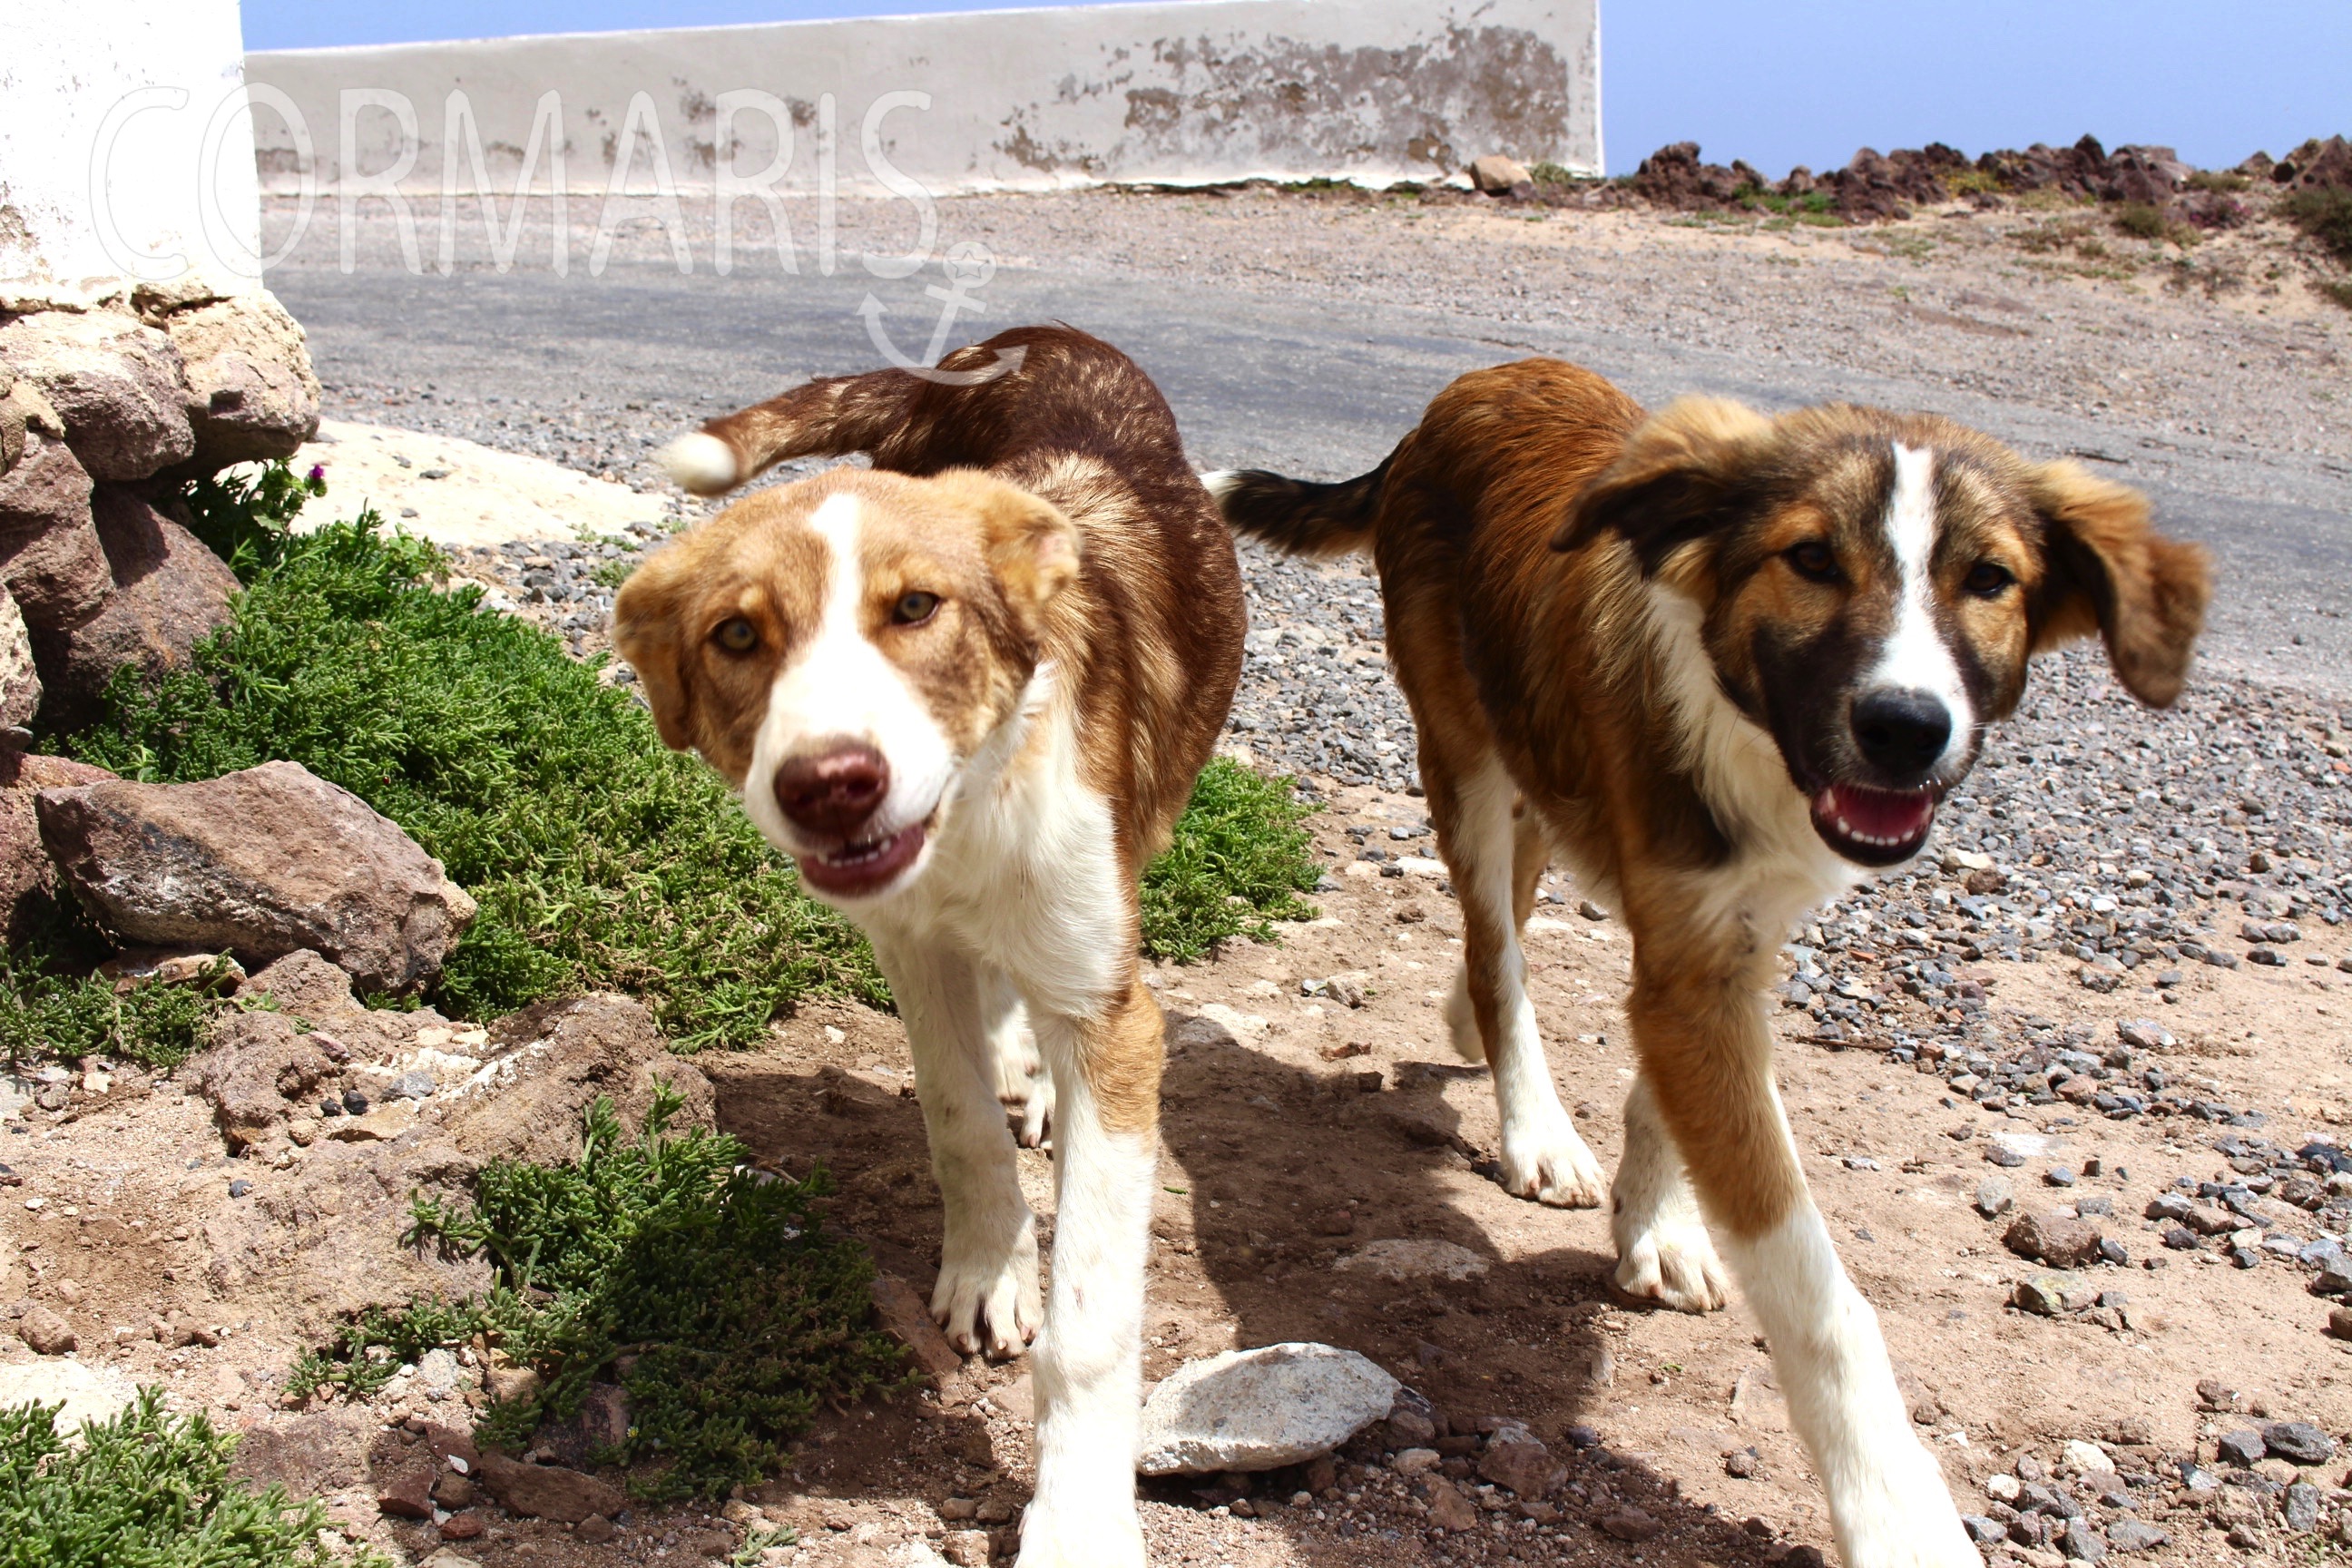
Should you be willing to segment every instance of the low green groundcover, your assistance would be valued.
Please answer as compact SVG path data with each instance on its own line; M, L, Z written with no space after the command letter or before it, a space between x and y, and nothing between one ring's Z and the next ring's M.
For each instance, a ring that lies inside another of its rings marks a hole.
M362 1398L384 1384L401 1362L482 1335L510 1360L542 1374L538 1394L491 1407L477 1429L478 1440L520 1450L544 1419L573 1415L596 1380L617 1379L630 1398L627 1436L598 1458L634 1468L633 1487L648 1498L715 1497L764 1476L824 1404L907 1387L901 1349L870 1323L871 1262L859 1244L825 1230L811 1205L830 1189L822 1169L796 1183L749 1168L741 1143L722 1133L668 1131L679 1100L658 1090L636 1142L626 1142L610 1100L600 1099L587 1110L583 1155L559 1167L497 1161L481 1170L470 1206L417 1197L409 1241L488 1258L497 1281L487 1295L459 1302L421 1299L402 1311L372 1313L347 1329L332 1352L305 1356L289 1387L299 1395L331 1384Z
M149 1388L112 1420L84 1426L75 1442L55 1426L58 1407L35 1405L0 1411L0 1568L379 1568L384 1560L373 1552L341 1556L323 1549L318 1537L329 1522L317 1502L294 1504L277 1485L258 1493L230 1478L227 1468L236 1438L215 1429L202 1413L178 1418L163 1412L161 1390Z

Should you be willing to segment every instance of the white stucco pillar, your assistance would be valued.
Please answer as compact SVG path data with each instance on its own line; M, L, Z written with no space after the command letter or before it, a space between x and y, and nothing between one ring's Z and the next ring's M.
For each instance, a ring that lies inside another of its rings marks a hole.
M0 6L0 291L18 300L70 294L100 279L169 282L194 273L219 286L257 287L258 206L252 124L243 104L243 49L238 0L24 0Z

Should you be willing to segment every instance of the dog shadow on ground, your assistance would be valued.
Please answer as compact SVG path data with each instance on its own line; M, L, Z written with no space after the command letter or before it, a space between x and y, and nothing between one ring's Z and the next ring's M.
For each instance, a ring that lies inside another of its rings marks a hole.
M1172 1013L1163 1102L1164 1160L1144 1330L1148 1381L1206 1353L1291 1341L1317 1341L1363 1352L1430 1398L1455 1438L1436 1444L1465 1493L1481 1484L1471 1443L1482 1420L1510 1419L1528 1427L1567 1468L1567 1480L1547 1499L1570 1539L1616 1547L1593 1529L1630 1505L1656 1521L1666 1560L1735 1561L1767 1544L1732 1519L1680 1500L1677 1485L1648 1463L1608 1447L1612 1349L1600 1324L1614 1258L1580 1246L1506 1250L1447 1194L1492 1173L1442 1093L1449 1080L1486 1075L1459 1063L1407 1063L1375 1089L1351 1061L1307 1068L1246 1045L1211 1020ZM862 1013L824 1062L760 1055L700 1061L719 1089L719 1122L760 1157L796 1174L822 1163L838 1184L833 1221L866 1240L879 1267L928 1294L939 1259L941 1212L897 1020ZM946 1486L956 1495L1022 1499L1029 1468L1025 1430L1012 1455L971 1411L925 1421L901 1401L867 1406L820 1426L797 1472L809 1492L848 1500ZM1146 1498L1182 1507L1254 1513L1302 1563L1356 1565L1383 1547L1416 1561L1430 1550L1418 1515L1391 1500L1375 1506L1370 1524L1350 1526L1342 1501L1390 1447L1378 1426L1341 1452L1337 1478L1296 1467L1249 1479L1183 1478L1145 1482ZM968 1391L987 1384L994 1407L1027 1414L1026 1362L992 1370L974 1361L960 1376ZM1488 1510L1476 1527L1497 1548L1528 1531L1518 1509ZM1312 1481L1334 1487L1311 1507L1291 1503ZM1035 1196L1044 1157L1024 1152L1024 1173ZM1402 1252L1405 1268L1365 1268L1362 1258ZM1538 1560L1559 1554L1558 1542L1529 1548Z

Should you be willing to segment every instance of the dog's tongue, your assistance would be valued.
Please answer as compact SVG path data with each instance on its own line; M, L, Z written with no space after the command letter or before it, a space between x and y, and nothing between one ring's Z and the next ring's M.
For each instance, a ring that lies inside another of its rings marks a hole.
M1824 791L1818 804L1824 815L1855 835L1873 839L1906 843L1925 834L1937 808L1934 795L1928 791L1885 791L1842 784Z

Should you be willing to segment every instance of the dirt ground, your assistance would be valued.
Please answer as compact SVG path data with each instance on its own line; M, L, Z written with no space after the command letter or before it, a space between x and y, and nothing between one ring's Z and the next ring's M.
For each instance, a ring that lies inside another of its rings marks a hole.
M1152 1483L1144 1512L1157 1563L1265 1564L1625 1561L1630 1552L1591 1523L1630 1501L1668 1527L1631 1559L1674 1564L1767 1560L1829 1543L1820 1491L1788 1429L1746 1309L1703 1317L1643 1310L1612 1296L1607 1218L1511 1199L1490 1178L1497 1128L1486 1075L1453 1056L1439 1013L1458 948L1458 916L1435 866L1409 854L1398 877L1354 857L1349 826L1417 828L1419 802L1353 790L1315 821L1338 883L1277 947L1241 943L1213 963L1154 973L1171 1020L1161 1194L1154 1224L1146 1376L1231 1347L1308 1338L1362 1351L1426 1394L1461 1433L1490 1415L1520 1419L1561 1454L1586 1441L1554 1523L1507 1522L1436 1542L1408 1491L1343 1461L1330 1500L1293 1507L1299 1474L1234 1489ZM2199 1253L2168 1266L2140 1208L2178 1177L2218 1174L2209 1127L1990 1115L1866 1047L1830 1049L1783 1034L1782 1085L1806 1167L1855 1281L1877 1308L1916 1415L1965 1507L2027 1454L2056 1470L2063 1444L2144 1425L2137 1446L2179 1456L2219 1431L2195 1385L2222 1377L2250 1411L2352 1428L2346 1345L2323 1335L2326 1310L2293 1268L2242 1271ZM27 1108L5 1150L18 1177L2 1296L32 1292L85 1328L83 1359L171 1390L264 1441L271 1472L325 1489L354 1527L424 1556L432 1526L382 1522L328 1454L355 1426L445 1412L396 1389L366 1411L287 1412L272 1390L298 1347L207 1279L208 1245L234 1174L201 1103L169 1087L58 1125ZM887 1016L828 1005L804 1010L763 1053L698 1059L717 1088L719 1123L795 1174L822 1161L839 1179L836 1220L869 1241L882 1268L928 1290L940 1225L900 1026ZM951 1498L1010 1512L1031 1478L1024 1369L971 1363L937 1394L828 1416L793 1472L750 1500L809 1542L787 1561L848 1567L970 1524L939 1516ZM2152 994L2086 993L2057 963L1972 964L1993 1010L2094 1025L2158 1011L2179 1042L2166 1065L2283 1122L2334 1125L2352 1095L2342 1020L2352 985L2333 972L2199 969L2160 1009ZM1579 914L1575 889L1559 881L1530 928L1531 984L1564 1098L1605 1163L1619 1152L1619 1104L1633 1072L1619 1005L1629 958L1622 927ZM2013 1284L2034 1271L1971 1206L1992 1131L2044 1132L2047 1153L2010 1173L2022 1206L2042 1205L2044 1169L2102 1167L2073 1192L2109 1194L2133 1266L2096 1271L2129 1304L2106 1321L2033 1317L2006 1305ZM485 1564L586 1564L691 1549L719 1524L689 1511L629 1521L613 1544L589 1547L557 1526L504 1521L462 1549ZM1448 1242L1459 1277L1388 1278L1345 1265L1374 1242ZM2210 1561L2221 1532L2156 1511L2174 1541L2154 1562ZM1024 1151L1023 1180L1040 1215L1051 1215L1050 1156ZM1727 1474L1727 1455L1753 1448L1755 1475ZM219 1326L217 1347L176 1331Z

